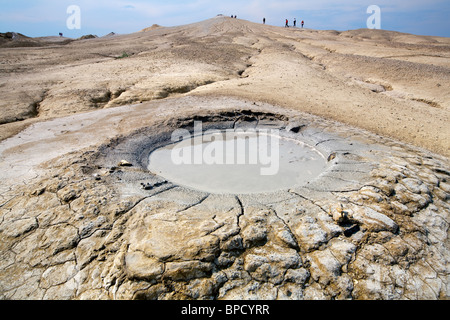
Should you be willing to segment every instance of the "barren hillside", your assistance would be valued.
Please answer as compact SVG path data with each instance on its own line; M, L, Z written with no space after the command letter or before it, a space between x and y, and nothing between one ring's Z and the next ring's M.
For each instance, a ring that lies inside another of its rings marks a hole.
M449 156L450 62L450 39L446 38L418 36L382 30L355 30L343 32L274 27L226 17L218 17L189 25L167 28L154 26L137 33L74 41L52 42L27 38L34 46L11 47L12 39L0 47L0 132L3 139L31 123L47 118L153 100L181 94L196 95L229 95L275 104L287 108L303 111L363 128L382 135L392 137Z

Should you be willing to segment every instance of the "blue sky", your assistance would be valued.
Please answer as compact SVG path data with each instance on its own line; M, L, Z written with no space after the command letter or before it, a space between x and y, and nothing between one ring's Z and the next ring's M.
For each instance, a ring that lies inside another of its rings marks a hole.
M305 27L317 29L349 30L350 29L365 28L367 19L370 15L365 12L370 5L378 5L381 10L381 28L409 33L450 37L450 0L344 0L340 1L324 0L220 0L207 1L203 0L168 0L162 1L141 0L0 0L0 32L13 31L35 37L39 36L56 35L60 32L69 37L77 37L88 34L94 34L102 36L111 32L122 33L131 33L155 24L166 26L182 25L211 18L219 14L236 15L240 18L260 23L264 16L269 25L283 26L286 18L290 20L305 21ZM72 4L80 7L80 29L68 30L66 22L70 15L66 10Z

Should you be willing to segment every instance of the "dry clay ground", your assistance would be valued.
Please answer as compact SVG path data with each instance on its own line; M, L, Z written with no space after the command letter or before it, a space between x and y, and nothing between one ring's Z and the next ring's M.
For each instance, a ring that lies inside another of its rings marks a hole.
M0 231L0 297L10 299L221 299L368 299L445 299L449 297L449 165L450 39L417 36L377 30L321 31L272 27L221 16L195 24L170 28L156 27L138 33L83 40L33 39L1 40L0 104L1 166ZM309 185L264 195L215 195L178 186L148 172L145 167L145 151L163 141L161 137L180 126L190 127L192 118L226 126L275 126L319 149L329 161L327 172ZM116 167L121 158L131 162L131 167ZM141 182L151 187L141 190Z

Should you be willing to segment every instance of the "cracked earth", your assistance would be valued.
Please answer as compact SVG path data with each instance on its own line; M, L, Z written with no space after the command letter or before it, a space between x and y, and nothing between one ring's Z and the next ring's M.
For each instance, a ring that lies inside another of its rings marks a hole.
M187 97L140 105L134 117L147 117L133 133L112 138L96 148L67 154L51 161L40 158L41 166L31 172L20 167L27 179L26 185L19 182L2 193L0 232L2 236L0 289L3 298L64 299L401 299L436 299L448 297L448 200L450 191L448 161L437 155L334 122L264 104L259 105L230 98L203 99ZM218 194L203 192L174 184L147 170L148 155L152 150L169 142L170 133L177 128L192 129L194 120L202 120L206 128L276 128L317 148L329 160L326 171L308 184L264 194ZM97 122L106 125L129 111L126 106L97 116ZM192 113L185 117L167 118L162 111L179 104ZM37 132L48 130L44 123L25 130L22 138L35 137ZM89 128L68 128L73 135L89 132ZM34 144L28 143L30 156L37 158ZM56 128L69 119L57 119L50 126ZM210 105L213 101L218 109L212 113Z
M168 28L119 37L135 51L135 58L117 59L123 48L106 46L108 39L97 40L94 52L81 57L90 42L70 44L78 50L65 65L47 65L47 59L23 65L24 70L9 71L2 88L22 84L22 93L9 96L3 107L0 149L0 298L5 299L360 299L448 299L450 295L449 261L450 165L448 158L448 93L433 82L448 82L448 58L443 43L421 45L397 40L388 45L375 36L394 37L390 34L374 34L374 43L383 44L385 51L362 40L341 40L332 32L317 33L315 39L310 33L256 25L226 18L216 18L191 26ZM194 121L202 121L204 129L278 129L284 135L315 147L328 162L324 172L308 183L268 193L240 194L215 194L180 185L147 170L150 152L169 143L172 131L182 128L192 131ZM278 77L302 74L304 88L298 89ZM38 85L26 77L28 67L49 76ZM405 85L405 70L422 75L422 84ZM49 61L58 55L59 46L43 48ZM371 78L366 77L368 60L379 63ZM362 50L361 55L350 55L346 41ZM435 59L434 70L426 69L426 59ZM14 59L37 54L34 47ZM414 46L420 55L403 54ZM384 71L395 66L399 74L388 74ZM398 122L405 112L411 121ZM423 55L433 48L439 55ZM429 121L419 121L426 110ZM94 64L101 69L88 73ZM400 51L392 60L393 48ZM13 61L1 68L13 68ZM218 45L217 34L224 37Z

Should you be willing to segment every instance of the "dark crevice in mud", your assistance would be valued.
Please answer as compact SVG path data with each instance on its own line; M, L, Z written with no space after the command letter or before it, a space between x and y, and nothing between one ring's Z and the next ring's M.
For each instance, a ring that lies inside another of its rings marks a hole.
M239 205L240 209L239 217L243 215L244 215L244 207L241 200L238 196L235 196L235 198Z
M423 103L428 105L434 108L437 108L442 109L442 106L439 104L437 102L426 99L420 98L412 98L411 100Z
M240 224L241 222L241 218L244 214L245 213L245 209L240 198L237 196L235 196L235 198L239 206L240 210L240 211L237 216L237 221L238 233L240 233L242 229Z
M323 143L326 143L332 141L340 141L340 139L335 138L332 138L324 140L321 141L316 143L315 146L317 146Z
M355 225L345 226L344 228L344 232L343 232L346 237L350 237L360 231L360 226L357 224L353 224Z
M295 236L295 232L292 231L287 221L280 216L274 208L271 208L277 218L282 222L284 226L289 232L292 237L293 243L287 244L298 252L300 252L300 247L297 240Z
M310 199L290 189L288 192L297 196L300 197L300 198L310 202L312 204L317 207L325 213L328 214L327 210L326 210L321 206L317 204L317 203Z
M39 117L40 113L40 109L42 102L46 99L49 90L44 90L46 91L43 91L39 99L35 101L30 104L30 109L29 116L24 118L25 119L19 119L16 121L20 121L25 120L28 118L35 118Z
M168 87L163 90L167 95L164 97L169 97L170 95L177 94L183 94L188 93L200 87L208 85L213 83L216 81L211 80L207 80L202 82L187 85L172 87Z
M177 211L177 213L183 212L188 210L203 203L210 195L209 193L208 195L207 195L203 197L198 201L194 203L189 205L186 207L182 209Z
M436 173L443 176L440 177L440 179L442 182L446 182L450 181L450 171L436 167L432 168L432 170Z
M1 119L0 120L0 125L8 124L12 123L21 122L29 119L38 118L40 115L40 108L42 103L46 98L48 94L48 90L44 90L46 91L43 91L38 99L29 103L26 111L23 111L22 113L15 115L17 116L8 117Z
M44 100L40 101L34 102L30 105L31 109L30 113L31 117L39 117L39 113L40 103Z
M115 215L116 217L124 215L130 212L142 202L145 200L153 197L170 190L176 188L176 186L169 186L168 188L158 191L150 195L142 197L130 204L128 204L123 208L119 208L115 211Z
M108 103L113 99L113 93L109 90L107 90L103 92L103 93L96 97L92 97L90 100L90 101L94 106L94 107L98 108L102 107Z
M301 130L307 126L305 125L294 125L288 128L285 128L294 133L300 133Z
M145 190L151 190L155 188L159 187L165 184L170 183L166 180L162 180L164 181L153 183L141 183L141 188Z
M237 75L242 78L246 78L250 77L248 75L244 75L244 74L247 70L253 66L253 64L249 63L245 66L245 69L241 69L237 71ZM251 56L249 59L252 58Z
M141 90L136 91L134 95L132 86L127 88L120 88L116 91L106 90L102 92L98 95L89 99L89 102L93 108L103 108L111 105L115 107L128 105L136 103L142 103L157 100L162 100L174 96L188 93L200 87L217 82L213 80L205 80L207 81L196 82L192 84L154 88L149 88L148 90L153 92L153 97L143 97ZM125 92L130 93L130 96L126 99L122 101L116 100Z
M6 205L17 197L18 196L14 196L8 200L4 201L6 202L0 203L0 208L1 208ZM3 221L0 221L0 225L1 223ZM2 218L4 218L3 216Z
M248 110L236 110L232 111L226 111L211 115L194 115L193 117L187 118L169 120L168 125L179 128L186 128L193 127L196 121L200 121L204 123L214 123L215 126L220 128L220 123L224 123L228 126L228 122L233 122L233 129L238 122L256 122L260 120L279 121L287 121L290 119L283 115L272 113L268 113L256 111Z
M111 55L99 53L94 52L89 54L91 54L91 55L105 58L109 58L113 60L116 59L118 59L118 56L116 55Z

